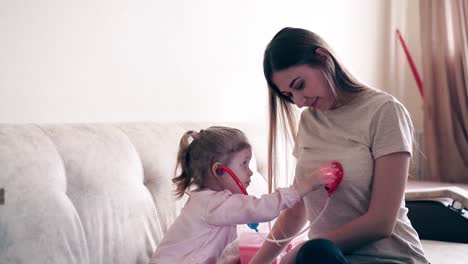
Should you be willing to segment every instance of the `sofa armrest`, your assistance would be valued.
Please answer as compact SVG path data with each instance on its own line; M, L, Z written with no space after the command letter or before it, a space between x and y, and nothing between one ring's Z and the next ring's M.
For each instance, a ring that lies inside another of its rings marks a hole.
M419 235L421 239L441 241L461 243L468 243L468 216L466 208L468 208L468 191L458 187L452 186L441 186L439 187L408 189L405 193L406 206L408 209L408 217Z
M422 200L444 198L449 198L453 200L452 205L451 205L453 209L458 210L468 209L468 191L458 187L454 186L450 186L446 187L438 187L418 189L410 189L405 192L405 198L407 201L412 200Z

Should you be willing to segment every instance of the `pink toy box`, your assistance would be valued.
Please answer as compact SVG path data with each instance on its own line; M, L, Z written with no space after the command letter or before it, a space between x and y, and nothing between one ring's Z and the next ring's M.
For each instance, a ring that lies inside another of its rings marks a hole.
M256 233L250 232L246 232L241 234L239 238L239 242L240 258L241 264L248 264L250 260L255 254L264 242L264 239ZM287 253L296 245L305 240L299 237L290 242L281 255L274 260L271 264L277 264L280 260L283 255ZM261 233L262 236L266 237L269 234Z

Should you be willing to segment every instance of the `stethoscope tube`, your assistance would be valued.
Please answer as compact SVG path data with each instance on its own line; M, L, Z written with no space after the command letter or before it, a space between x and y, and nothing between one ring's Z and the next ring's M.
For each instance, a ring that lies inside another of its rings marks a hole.
M220 168L219 169L221 173L226 172L228 173L238 186L243 194L246 195L248 195L248 193L245 187L236 175L230 168L224 166ZM252 229L256 231L258 234L258 223L248 223L247 226ZM222 174L221 175L222 177Z
M243 194L246 195L248 195L247 191L245 187L236 175L230 168L224 166L220 168L219 169L221 173L226 172L228 173L238 186Z
M262 235L258 230L258 223L251 223L247 224L250 228L256 231L258 235L264 239L264 240L278 244L284 242L290 241L310 229L311 226L321 217L328 206L331 197L333 193L340 183L343 177L343 169L340 163L336 162L333 162L335 166L339 169L338 181L331 186L327 185L325 189L326 189L328 193L328 197L323 208L319 214L314 220L314 221L309 224L309 226L302 230L298 233L290 237L281 239L271 239ZM244 195L249 195L245 187L236 175L230 168L224 166L219 169L221 173L226 172L228 173L238 186ZM270 225L270 233L272 231Z

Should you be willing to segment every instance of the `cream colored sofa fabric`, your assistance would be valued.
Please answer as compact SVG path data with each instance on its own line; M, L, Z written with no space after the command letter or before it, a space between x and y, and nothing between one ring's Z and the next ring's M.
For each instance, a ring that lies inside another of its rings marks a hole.
M186 200L176 201L172 193L171 179L173 175L179 139L186 130L204 128L210 124L181 123L177 124L130 123L126 124L114 124L0 125L0 187L5 189L5 203L0 206L0 264L38 263L79 264L94 263L147 263L152 252ZM266 130L250 129L259 132L257 137L249 135L254 146L265 146ZM261 157L264 149L255 148ZM264 165L252 164L256 167L265 169Z

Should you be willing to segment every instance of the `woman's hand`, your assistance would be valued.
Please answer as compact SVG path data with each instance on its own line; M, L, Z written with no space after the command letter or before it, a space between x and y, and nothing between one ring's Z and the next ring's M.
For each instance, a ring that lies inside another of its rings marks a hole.
M296 246L289 252L282 257L280 261L280 264L294 264L295 262L296 256L298 252L305 242L306 241L302 242Z
M294 264L295 262L295 255L293 256L290 254L292 253L288 253L282 257L280 261L280 264Z
M224 261L223 264L241 264L240 257L238 256L231 256L227 257Z

